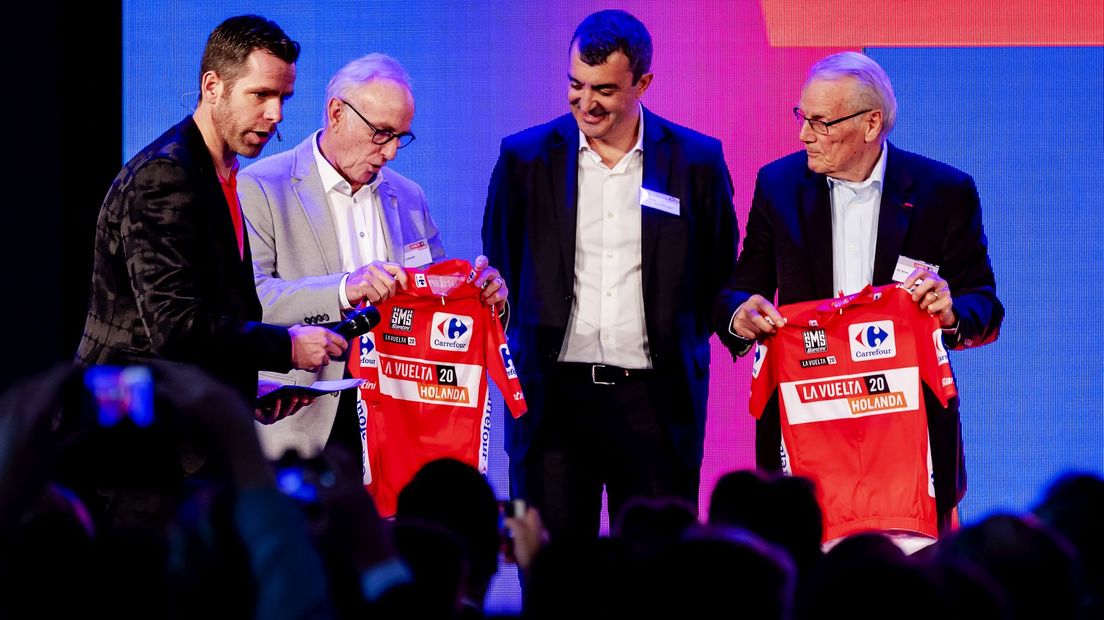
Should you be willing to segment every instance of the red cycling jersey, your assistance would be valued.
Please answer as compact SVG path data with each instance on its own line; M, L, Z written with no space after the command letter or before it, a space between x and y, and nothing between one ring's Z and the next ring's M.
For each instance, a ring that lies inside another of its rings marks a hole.
M756 349L750 404L752 414L759 418L771 397L777 392L781 422L783 469L789 473L814 480L824 517L824 541L865 530L903 530L937 538L937 522L923 385L932 391L944 406L957 394L938 320L920 309L909 292L895 285L866 289L848 297L786 305L778 309L788 322Z
M423 269L407 269L409 286L377 306L382 321L368 334L360 338L359 355L349 358L352 375L365 380L358 405L365 460L365 483L383 517L395 514L398 493L425 463L444 457L467 462L485 474L491 424L487 371L494 380L515 418L527 411L525 401L497 313L480 301L480 290L472 283L476 275L469 262L454 258Z

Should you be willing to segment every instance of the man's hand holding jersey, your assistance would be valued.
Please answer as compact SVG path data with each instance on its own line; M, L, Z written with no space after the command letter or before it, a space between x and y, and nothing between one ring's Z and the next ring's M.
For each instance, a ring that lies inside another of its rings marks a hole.
M786 319L780 315L777 309L769 300L758 294L754 294L738 307L733 316L730 327L731 332L737 336L746 340L755 341L776 333L778 329L785 324Z
M374 304L379 303L393 296L401 287L405 288L409 278L402 266L396 263L377 260L362 266L350 273L345 282L345 289L346 297L351 307L355 307L363 303Z
M497 269L489 265L489 259L485 256L481 255L476 258L473 266L478 275L474 283L478 287L482 288L481 300L485 305L496 307L507 300L509 291L505 281Z
M911 292L914 301L918 302L921 309L927 311L930 315L938 317L942 327L946 329L952 328L957 320L953 310L953 300L947 281L927 269L917 268L903 281L903 287Z
M909 290L921 309L938 318L942 327L946 329L953 328L957 320L953 308L953 301L949 285L946 280L926 269L918 268L911 273L902 284L903 288ZM732 319L730 327L731 332L739 337L749 341L760 340L775 333L786 321L771 302L760 295L754 294L739 306Z

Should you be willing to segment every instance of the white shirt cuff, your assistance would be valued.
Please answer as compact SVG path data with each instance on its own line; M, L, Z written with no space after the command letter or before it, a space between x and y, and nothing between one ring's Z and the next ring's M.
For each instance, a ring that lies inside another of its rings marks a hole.
M339 300L343 311L352 309L355 306L348 300L346 292L346 284L348 279L351 274L345 273L340 282L339 287Z
M745 347L735 352L737 356L742 356L747 354L752 348L754 344L754 341L746 339L735 332L732 327L734 321L739 309L738 307L733 313L728 324L728 331L732 336L748 343Z
M739 309L738 307L733 313L728 324L728 330L731 335L735 337L744 339L734 331L732 327L735 319Z

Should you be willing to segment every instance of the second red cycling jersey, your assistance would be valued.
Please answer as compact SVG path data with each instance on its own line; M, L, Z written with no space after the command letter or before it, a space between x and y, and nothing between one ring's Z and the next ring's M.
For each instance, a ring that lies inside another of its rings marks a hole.
M919 308L909 292L894 284L865 290L839 299L792 304L778 308L787 321L776 334L758 346L755 354L750 410L758 418L772 396L778 393L784 470L814 480L824 516L824 541L865 530L903 530L937 538L937 522L926 414L922 389L930 389L944 406L957 394L938 321Z

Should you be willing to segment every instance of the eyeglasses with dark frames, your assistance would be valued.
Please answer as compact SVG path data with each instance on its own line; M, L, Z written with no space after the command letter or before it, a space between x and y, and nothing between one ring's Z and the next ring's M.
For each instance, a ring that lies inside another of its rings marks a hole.
M402 148L409 145L415 138L413 132L405 132L397 133L391 130L377 128L355 108L352 104L345 100L338 98L347 106L374 132L371 141L377 145L385 145L392 140L398 140L398 148Z
M825 121L809 118L804 116L799 107L795 106L792 110L795 119L799 124L808 123L814 132L823 135L829 135L829 129L834 125L872 111L872 109L867 109L830 121Z

